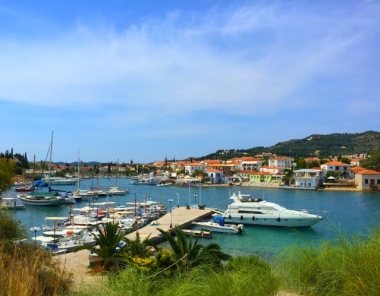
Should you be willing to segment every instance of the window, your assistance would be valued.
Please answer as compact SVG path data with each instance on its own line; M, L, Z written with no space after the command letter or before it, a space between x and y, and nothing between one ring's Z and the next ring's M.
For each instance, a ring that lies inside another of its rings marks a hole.
M380 179L377 179L377 185L380 185Z
M365 179L365 182L363 183L368 184L368 179Z

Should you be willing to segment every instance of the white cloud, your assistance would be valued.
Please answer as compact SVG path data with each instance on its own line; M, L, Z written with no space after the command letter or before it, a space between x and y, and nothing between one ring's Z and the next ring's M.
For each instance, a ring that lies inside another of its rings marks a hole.
M369 9L363 5L350 16L332 7L316 7L317 12L313 13L302 7L298 9L294 4L275 2L269 5L260 4L235 8L223 11L211 10L207 15L187 15L183 12L175 11L163 19L148 20L142 24L128 24L124 31L120 32L108 27L92 29L90 24L77 23L73 30L51 39L41 40L2 40L0 56L0 97L5 100L37 105L60 106L79 106L92 108L96 105L119 105L122 110L133 112L145 110L147 118L157 111L172 114L176 112L191 112L200 109L212 109L239 114L250 114L253 109L260 112L277 112L284 105L290 107L299 103L294 95L306 91L310 82L317 76L346 75L351 63L360 64L365 57L355 54L366 49L361 46L378 37L378 31L369 20L365 19ZM354 78L349 76L347 84ZM260 56L255 56L256 51L260 52Z

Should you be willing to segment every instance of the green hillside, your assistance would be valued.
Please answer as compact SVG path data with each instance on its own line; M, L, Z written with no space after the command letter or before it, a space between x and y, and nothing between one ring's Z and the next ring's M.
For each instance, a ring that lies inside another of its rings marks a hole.
M263 147L263 146L246 149L241 149L219 150L214 153L201 157L201 159L227 159L235 157L252 156L263 153L271 153L282 156L301 157L320 157L322 158L331 156L350 155L365 153L371 150L376 150L380 148L380 132L372 131L368 131L363 133L337 133L325 135L315 134L309 136L303 139L296 139L277 143L276 145L269 147Z

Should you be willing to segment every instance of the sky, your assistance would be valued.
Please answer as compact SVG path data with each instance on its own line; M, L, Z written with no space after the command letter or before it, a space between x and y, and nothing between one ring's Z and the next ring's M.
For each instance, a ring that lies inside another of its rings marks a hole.
M33 0L2 0L0 4L0 152L13 149L14 153L27 153L28 161L50 160L48 154L51 137L54 132L52 160L56 162L91 161L148 163L161 160L204 156L220 149L247 149L259 146L272 146L279 142L305 138L312 134L357 133L380 129L380 1L270 1L213 0L172 1L72 0L61 1Z

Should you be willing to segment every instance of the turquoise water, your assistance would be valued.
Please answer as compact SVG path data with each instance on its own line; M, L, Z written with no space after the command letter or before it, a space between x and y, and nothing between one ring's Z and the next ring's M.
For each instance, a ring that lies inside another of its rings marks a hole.
M245 233L241 235L231 235L214 233L212 239L201 239L201 243L206 244L213 242L220 244L223 250L232 255L243 255L252 254L257 255L264 259L269 259L283 250L287 246L294 244L304 244L317 243L327 239L335 238L340 234L365 234L374 225L378 225L380 216L380 193L305 191L255 188L249 187L193 187L189 188L172 186L161 187L141 185L131 185L129 179L118 179L118 186L122 188L128 188L131 192L124 196L113 196L108 199L124 206L126 202L133 202L135 198L142 202L146 198L156 201L160 201L169 207L168 199L173 199L172 206L176 206L178 202L180 206L193 203L204 204L208 207L218 208L224 210L230 202L229 197L233 192L239 190L243 193L251 194L255 197L260 197L288 208L298 210L306 209L310 212L324 215L324 220L309 229L289 229L258 226L245 226ZM32 227L46 225L45 216L69 216L69 206L61 206L59 207L29 207L24 211L16 211L12 215L26 225L28 230ZM99 186L106 187L115 185L115 179L99 179ZM95 185L93 180L81 181L81 189L87 189ZM58 189L77 190L77 186L54 186ZM85 202L74 204L74 208L80 208L86 206ZM106 201L106 198L99 198L97 202Z

